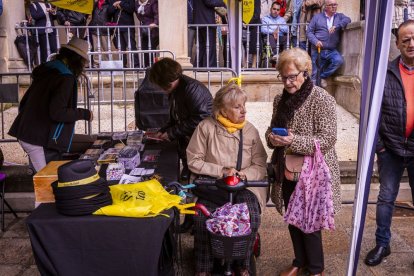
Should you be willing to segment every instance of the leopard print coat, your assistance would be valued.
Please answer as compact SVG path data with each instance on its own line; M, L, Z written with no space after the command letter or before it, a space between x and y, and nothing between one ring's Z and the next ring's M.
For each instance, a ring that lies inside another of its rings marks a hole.
M335 213L338 213L341 207L340 182L340 174L337 156L335 149L335 145L337 138L337 125L336 102L334 98L326 91L320 87L314 86L313 90L300 108L296 110L292 121L288 124L288 128L294 133L294 138L292 143L289 148L292 152L303 155L311 155L314 151L314 139L319 140L321 151L324 155L325 160L330 170L332 181L332 188ZM281 188L281 183L273 183L272 188L271 197L279 213L283 214L283 202ZM275 120L275 116L277 112L277 107L281 98L281 94L274 97L272 121ZM269 148L274 149L275 147L270 144L268 137L271 130L269 127L266 133L266 140Z

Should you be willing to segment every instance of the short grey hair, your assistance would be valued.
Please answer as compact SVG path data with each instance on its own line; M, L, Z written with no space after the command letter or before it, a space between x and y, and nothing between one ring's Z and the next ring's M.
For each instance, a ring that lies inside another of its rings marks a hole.
M279 61L277 65L277 68L279 72L283 70L286 66L292 63L301 71L306 71L310 76L312 72L312 62L310 57L308 53L302 49L296 47L291 49L285 50L281 53L279 57Z
M225 105L229 103L234 102L240 99L247 101L247 95L245 91L240 88L237 84L233 83L229 84L226 84L228 85L222 87L216 94L213 101L213 113L216 118L219 113L221 109L222 110L225 106Z

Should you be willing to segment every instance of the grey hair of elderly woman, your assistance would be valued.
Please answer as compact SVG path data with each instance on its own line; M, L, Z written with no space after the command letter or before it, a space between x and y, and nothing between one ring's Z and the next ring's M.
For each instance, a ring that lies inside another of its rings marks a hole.
M241 99L244 101L248 100L247 99L247 95L245 91L240 88L237 84L232 83L222 87L216 94L213 101L213 113L216 118L221 109L225 108L226 104L237 101L237 100Z
M289 49L282 52L279 57L279 61L277 65L277 69L279 72L283 71L283 67L284 68L291 63L292 63L296 66L299 71L304 71L308 72L308 76L312 74L312 62L310 57L308 53L302 49L301 49L297 47L295 48Z

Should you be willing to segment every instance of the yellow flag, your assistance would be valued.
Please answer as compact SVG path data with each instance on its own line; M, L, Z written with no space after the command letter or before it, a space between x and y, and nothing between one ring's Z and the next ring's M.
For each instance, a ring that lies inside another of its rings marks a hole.
M243 17L242 19L245 24L251 23L250 22L254 13L254 0L243 0L242 10L243 12ZM223 0L226 5L227 5L227 0Z
M243 17L242 19L245 24L251 23L250 22L253 16L254 12L254 0L243 0L242 11L243 9Z
M49 0L48 2L53 5L60 8L80 12L86 14L92 14L94 2L94 0Z

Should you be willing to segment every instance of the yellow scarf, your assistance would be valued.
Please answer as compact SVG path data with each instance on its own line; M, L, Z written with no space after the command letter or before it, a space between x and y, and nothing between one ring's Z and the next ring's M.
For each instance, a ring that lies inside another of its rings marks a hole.
M231 121L224 117L220 114L218 114L216 119L226 128L229 133L233 133L241 129L245 126L246 122L245 120L244 122L237 124L231 122Z

